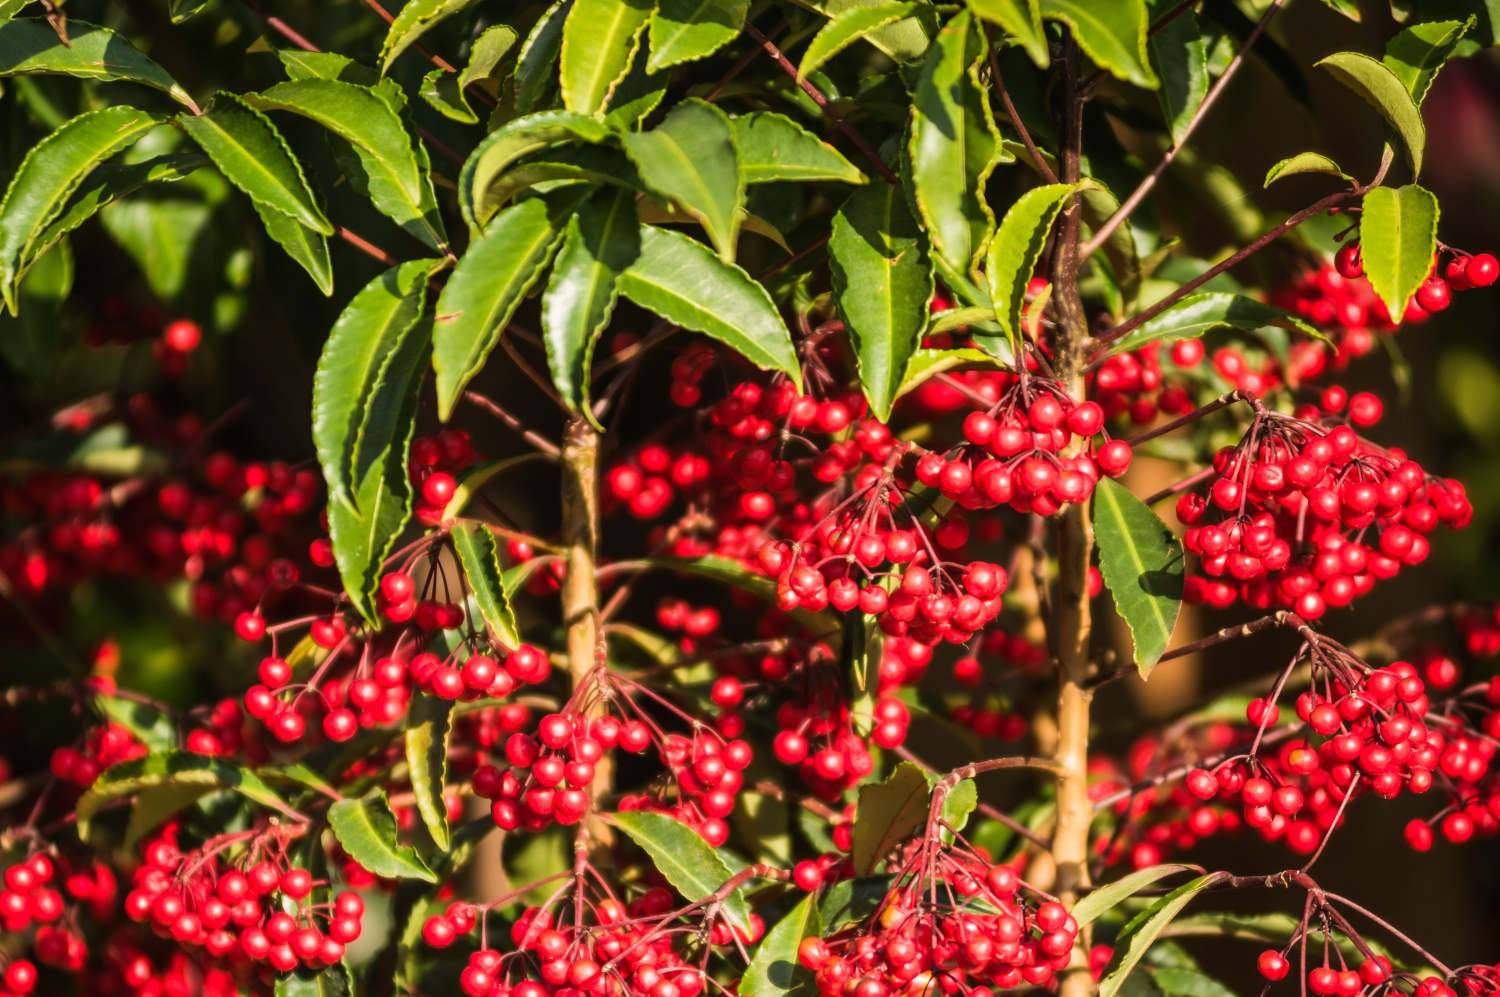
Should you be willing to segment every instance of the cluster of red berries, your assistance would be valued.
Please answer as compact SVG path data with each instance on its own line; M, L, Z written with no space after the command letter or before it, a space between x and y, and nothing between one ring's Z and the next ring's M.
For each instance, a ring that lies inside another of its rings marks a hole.
M1092 376L1089 387L1092 398L1101 406L1107 419L1125 416L1136 425L1150 425L1161 415L1174 416L1185 414L1195 406L1192 394L1181 378L1170 381L1162 363L1163 346L1159 341L1149 343L1136 350L1113 354L1104 359ZM1181 370L1197 367L1204 358L1205 348L1200 339L1183 339L1172 343L1168 350L1174 368Z
M318 969L341 961L347 946L361 935L364 904L358 894L346 890L325 903L313 902L314 889L320 885L309 871L291 863L286 854L286 840L273 831L234 834L185 854L173 843L176 828L169 826L147 844L124 905L127 917L186 948L203 950L214 959L232 960L240 957L284 973L303 967ZM248 840L251 848L237 864L226 864L220 856L229 844Z
M1185 593L1190 600L1226 608L1238 599L1257 608L1288 608L1310 620L1320 618L1329 607L1343 607L1404 567L1425 561L1431 547L1426 536L1441 524L1456 528L1466 526L1473 513L1462 486L1456 481L1432 478L1400 450L1383 450L1363 440L1348 425L1324 426L1259 409L1250 429L1238 444L1216 452L1206 490L1183 493L1175 509L1185 527L1184 546L1198 557L1202 574L1190 577Z
M468 433L455 427L446 427L434 436L414 438L410 449L409 474L417 496L413 512L418 522L428 526L440 525L445 509L456 493L458 486L457 476L475 464L478 458Z
M123 725L110 720L87 728L78 746L64 746L54 749L50 761L50 770L53 776L80 789L87 789L103 771L113 765L146 755L149 749Z
M55 924L64 914L64 901L62 895L54 884L54 863L44 854L38 853L26 859L8 866L3 873L4 890L0 890L0 924L6 932L15 933L25 931L34 924Z

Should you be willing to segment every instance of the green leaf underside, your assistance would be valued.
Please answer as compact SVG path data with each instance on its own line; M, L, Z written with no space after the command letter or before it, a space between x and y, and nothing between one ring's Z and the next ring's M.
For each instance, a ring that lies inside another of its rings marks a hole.
M856 875L868 875L901 842L921 826L928 813L930 791L927 779L923 772L910 762L902 762L883 782L866 784L859 789L855 816L851 858Z
M872 0L872 2L849 6L832 16L828 23L822 26L809 44L798 67L798 78L808 77L840 52L857 41L910 15L916 8L916 4L897 0Z
M1415 177L1421 174L1426 136L1422 117L1412 96L1390 68L1372 57L1357 52L1339 52L1320 60L1316 65L1326 69L1379 113L1399 136Z
M717 851L711 847L690 827L667 815L648 811L630 811L613 814L609 820L644 850L662 875L687 901L699 901L714 895L731 877L731 871ZM749 910L742 891L736 890L723 899L723 911L732 922L742 926L748 924Z
M1439 207L1436 198L1426 189L1414 184L1399 188L1377 187L1365 193L1360 224L1360 253L1366 276L1372 288L1385 304L1390 315L1399 318L1430 270L1435 249Z
M463 11L474 4L476 0L409 0L400 9L391 23L381 49L379 61L382 72L386 72L398 56L412 45L426 32L445 19Z
M1472 15L1465 21L1449 20L1414 24L1395 35L1387 44L1383 62L1403 85L1419 108L1443 65L1453 54L1458 46L1477 19Z
M251 203L261 221L267 236L279 245L312 279L324 296L330 296L334 288L334 278L327 237L304 226L290 216L264 207L256 202Z
M652 13L648 33L650 54L646 65L649 71L655 71L709 56L739 36L749 9L749 0L660 0Z
M1039 0L1042 18L1066 24L1081 48L1101 68L1124 81L1149 89L1155 89L1160 83L1150 67L1147 45L1148 15L1145 0L1111 0L1103 4L1096 0Z
M988 287L995 311L995 318L1013 344L1019 342L1022 330L1021 320L1026 289L1034 273L1053 223L1068 198L1078 187L1070 184L1052 184L1032 189L1020 197L1007 211L989 247L986 270Z
M59 74L101 81L127 81L142 84L165 93L195 113L199 109L191 97L166 71L110 29L70 17L67 21L68 44L64 45L50 23L44 18L19 18L0 22L0 76L28 74Z
M1180 609L1183 590L1184 559L1181 544L1154 513L1125 486L1105 477L1096 486L1094 508L1100 571L1118 610L1132 633L1136 663L1144 678L1168 646Z
M614 308L619 277L638 257L640 232L634 195L624 190L601 188L589 197L570 220L542 301L542 329L552 381L563 401L575 411L587 411L592 351Z
M598 116L604 112L615 89L628 73L643 31L651 14L651 5L643 0L573 0L563 27L559 62L561 90L565 109L578 113Z
M489 198L490 187L518 160L548 147L568 142L601 143L611 136L611 130L603 123L572 111L542 111L509 122L492 132L478 145L462 167L458 181L460 206L468 225L476 228L487 223L500 206Z
M860 184L866 181L865 175L835 149L786 116L771 111L757 111L733 117L732 122L741 175L746 185L778 181L827 181Z
M812 975L798 963L797 949L805 937L816 937L821 930L817 894L811 892L789 911L768 931L753 955L736 991L742 997L782 997Z
M16 287L26 259L33 258L42 232L62 212L67 199L102 162L136 140L160 121L150 113L126 106L111 106L73 117L32 147L13 174L0 207L0 290L11 313L16 311Z
M436 878L413 848L400 843L397 837L397 823L383 792L362 798L338 800L328 810L328 824L341 847L362 867L375 875L387 878L405 878L436 882Z
M373 89L332 79L300 79L275 85L262 92L245 96L250 103L263 109L280 110L309 118L350 144L365 175L351 178L370 198L375 207L410 234L433 249L445 250L446 238L425 161L413 148L411 137L397 112Z
M433 355L440 419L448 421L466 384L479 372L517 307L550 261L560 235L556 219L545 201L534 199L513 204L497 215L459 261L439 296L434 332Z
M744 201L744 182L740 174L731 124L727 116L713 104L691 99L679 104L657 127L649 131L624 135L623 146L646 187L678 206L700 222L722 259L733 261Z
M985 43L967 12L960 12L943 27L927 53L913 98L908 146L914 197L935 253L943 256L950 267L964 274L975 268L996 223L984 192L988 178L999 162L1010 156L1003 149L988 98L988 88L980 86L975 72L985 57Z
M267 117L230 92L216 94L213 106L204 115L179 117L178 124L205 152L229 181L262 207L291 217L301 224L325 236L333 234L334 229L318 207L301 169L285 141Z
M863 187L852 196L834 218L829 247L834 298L846 322L855 348L863 391L877 417L887 419L903 383L910 358L918 346L928 318L928 304L933 292L933 276L924 252L920 228L907 209L903 193L893 185L880 184Z
M786 373L800 390L802 376L790 333L765 288L738 267L716 257L706 246L678 232L643 224L640 233L640 252L635 262L618 277L619 292L634 303L686 329L702 333L729 346L757 367Z
M452 702L423 694L416 699L406 723L403 746L410 780L418 811L433 842L440 851L447 852L452 844L443 792L447 771L447 742L451 727Z
M1091 923L1102 915L1117 907L1120 903L1164 879L1183 872L1197 871L1196 867L1183 864L1160 864L1137 870L1111 883L1095 888L1074 906L1072 913L1080 926Z
M1116 997L1127 978L1151 946L1181 910L1198 894L1218 881L1218 876L1210 874L1195 879L1159 899L1129 922L1117 937L1113 956L1099 985L1100 997Z
M1136 349L1149 342L1196 338L1215 328L1229 327L1244 331L1253 331L1271 325L1291 327L1315 337L1321 334L1298 317L1279 308L1246 296L1229 292L1202 292L1184 298L1110 346L1112 354Z
M1269 169L1264 180L1264 186L1268 187L1278 180L1289 176L1312 173L1332 175L1348 180L1348 176L1331 158L1319 153L1308 151L1280 160Z
M481 524L465 523L455 525L449 533L458 556L471 593L490 632L492 639L505 647L515 649L520 643L515 617L503 586L498 544L492 531Z

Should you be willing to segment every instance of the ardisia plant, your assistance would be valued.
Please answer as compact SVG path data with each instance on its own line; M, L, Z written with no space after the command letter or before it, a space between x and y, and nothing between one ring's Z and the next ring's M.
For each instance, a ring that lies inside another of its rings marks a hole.
M7 686L0 709L0 995L464 994L468 997L917 997L1005 993L1220 995L1245 987L1346 997L1500 995L1500 969L1316 878L1353 833L1427 852L1500 832L1500 608L1480 601L1426 608L1359 640L1333 636L1349 608L1473 518L1464 487L1382 440L1388 399L1335 380L1388 338L1500 279L1496 256L1440 242L1421 108L1443 63L1491 44L1489 21L1449 4L1403 4L1384 50L1327 52L1303 66L1279 43L1288 4L1125 0L558 0L550 5L467 0L182 0L135 4L0 0L8 184L0 208L6 437L0 468L0 601ZM1226 695L1166 719L1090 716L1098 689L1241 639L1257 663ZM1228 90L1258 73L1265 109L1251 127L1266 182L1305 206L1275 215L1199 149ZM1283 148L1274 121L1313 80L1344 87L1365 141L1348 171L1323 152ZM1204 840L1256 835L1271 866L1212 870L1194 863ZM1210 933L1251 941L1241 957L1200 958L1190 939ZM1182 191L1205 176L1235 204L1217 218ZM163 641L190 676L174 689L150 678ZM1265 891L1279 913L1236 913L1245 891ZM1358 5L1301 3L1326 26Z

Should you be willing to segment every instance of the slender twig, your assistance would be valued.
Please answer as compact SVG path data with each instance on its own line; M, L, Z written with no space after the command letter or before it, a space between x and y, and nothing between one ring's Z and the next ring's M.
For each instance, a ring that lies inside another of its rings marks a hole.
M996 46L992 44L989 47L989 64L991 75L996 91L1000 98L1002 106L1025 146L1036 170L1050 185L1058 182L1057 176L1040 151L1015 106L1009 92L1005 86L999 65Z
M524 440L543 455L554 461L559 459L561 452L560 448L549 440L527 427L520 419L486 396L472 390L466 390L462 396L464 400L485 410L497 418L510 428L521 435Z

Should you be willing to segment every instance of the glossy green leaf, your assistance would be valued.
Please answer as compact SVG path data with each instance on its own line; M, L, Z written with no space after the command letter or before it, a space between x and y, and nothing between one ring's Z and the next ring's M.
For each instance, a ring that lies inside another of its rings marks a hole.
M944 841L950 843L954 840L954 832L962 832L978 804L978 793L977 786L973 779L962 779L954 786L943 799L939 817L947 827L941 833Z
M652 71L707 57L738 37L749 9L749 0L660 0L651 16L648 33L650 53L646 68Z
M274 997L351 997L356 992L348 968L340 962L317 970L299 969L292 973L275 977Z
M382 878L408 878L436 882L436 878L413 848L398 841L396 820L384 793L378 792L364 798L339 800L331 805L328 812L329 827L345 852L365 869Z
M1390 315L1399 317L1431 269L1435 250L1439 206L1434 194L1413 183L1400 188L1378 187L1365 193L1360 224L1360 253L1366 276L1372 288L1385 304Z
M431 267L430 261L419 261L388 270L373 280L350 301L331 329L319 359L313 380L312 437L330 497L353 501L353 466L359 431L368 415L367 407L377 395L386 360L419 322L425 302L426 279Z
M858 184L865 182L865 176L838 151L786 116L771 111L756 111L731 118L741 174L746 185L778 181L828 181Z
M1205 99L1209 86L1209 69L1207 61L1207 46L1196 15L1190 10L1176 15L1149 38L1148 44L1153 64L1161 81L1157 94L1168 129L1175 144L1182 141L1189 123Z
M1182 605L1184 560L1182 545L1154 512L1123 485L1106 477L1096 485L1094 507L1096 544L1098 548L1100 572L1119 613L1129 628L1133 639L1135 663L1145 678L1168 647Z
M545 268L559 240L559 223L544 200L528 200L512 205L498 214L462 257L439 296L434 334L433 365L436 372L439 418L449 419L467 383L477 374L496 344L518 305Z
M1022 314L1026 289L1036 269L1053 223L1067 200L1077 189L1077 185L1053 184L1032 189L1020 197L1007 211L988 249L986 278L997 321L1013 344L1019 342L1022 332Z
M1280 160L1269 169L1265 177L1264 186L1269 187L1272 183L1289 176L1304 174L1323 174L1336 176L1346 180L1353 180L1333 160L1323 154L1308 151Z
M917 4L898 0L872 0L872 2L848 6L836 13L822 26L809 44L798 67L798 77L806 78L839 53L862 38L908 17L916 8Z
M859 789L854 821L851 859L856 876L870 874L895 847L924 825L928 815L930 791L928 781L922 770L909 762L902 762L883 782L865 784Z
M1320 0L1324 6L1340 14L1353 22L1361 22L1361 12L1357 0Z
M857 190L834 217L829 249L834 299L845 321L855 349L863 391L876 417L887 419L903 383L910 358L917 348L928 319L928 305L933 292L933 275L923 247L921 230L908 211L902 191L888 184L874 184Z
M472 42L467 63L456 75L439 68L431 71L424 76L419 93L428 104L450 119L468 124L475 124L480 120L467 99L466 87L489 78L519 39L515 29L506 24L497 24L486 29Z
M1390 39L1382 60L1406 89L1415 103L1420 107L1443 64L1454 54L1459 44L1475 23L1476 18L1472 15L1464 21L1453 20L1425 22L1409 26Z
M290 216L301 224L326 236L333 233L333 228L317 205L299 164L279 132L266 116L232 93L220 92L203 115L179 117L177 123L204 151L228 180L261 207Z
M506 647L515 648L521 643L514 614L503 585L503 572L495 535L489 528L477 523L459 523L451 528L450 537L461 564L470 591L493 640Z
M1295 328L1315 338L1322 338L1322 334L1299 317L1282 309L1240 294L1218 291L1189 295L1151 319L1111 345L1109 353L1114 354L1137 349L1149 342L1196 338L1215 328L1226 327L1248 332L1274 325Z
M292 80L320 79L340 81L374 89L381 82L378 71L339 53L329 52L304 51L299 49L279 49L276 53L288 78Z
M1112 958L1099 985L1099 997L1116 997L1132 971L1168 925L1195 896L1223 878L1215 873L1196 878L1156 901L1128 922L1117 937Z
M1103 4L1096 0L1039 0L1043 19L1063 22L1085 53L1101 68L1120 79L1141 87L1153 89L1160 84L1150 66L1147 48L1148 15L1145 0L1109 0Z
M638 258L640 233L634 195L622 190L602 187L589 197L570 220L542 301L542 329L552 381L563 401L575 411L587 411L592 351L614 308L619 276Z
M977 73L985 58L987 45L966 10L953 17L939 32L924 61L912 99L911 121L907 148L915 202L935 254L942 256L951 268L965 274L975 270L994 229L995 220L986 195L986 184L994 168L1011 154L1004 151L989 102L988 87L980 85Z
M516 113L525 114L533 110L550 85L555 83L565 24L574 0L556 0L539 17L523 42L518 54L512 82L512 101Z
M12 315L17 309L16 291L24 260L31 255L44 230L63 210L68 199L102 162L135 141L158 123L159 119L150 113L125 106L111 106L83 114L71 119L31 147L12 175L0 208L0 291Z
M266 234L306 271L324 296L331 296L334 288L334 278L327 237L304 226L290 216L252 202Z
M898 399L937 375L966 365L979 364L990 367L999 366L1000 360L988 353L972 347L943 349L920 349L914 352L909 360L905 377L897 393Z
M404 752L410 782L418 811L432 841L440 851L449 851L451 840L443 791L447 775L447 744L451 726L453 702L426 695L417 696L405 723Z
M559 62L561 92L565 109L582 114L603 115L615 89L629 72L643 31L651 14L651 4L643 0L573 0L563 28Z
M716 894L732 876L731 870L718 852L690 827L668 815L649 811L629 811L612 814L610 821L645 851L661 874L687 901L701 901ZM742 926L748 924L749 910L742 891L736 890L723 898L723 912L732 922Z
M755 951L735 992L742 997L782 997L797 988L800 982L811 979L811 973L801 966L797 958L798 948L804 938L819 936L821 929L817 893L810 893L780 919L766 934Z
M623 147L635 166L644 185L697 219L724 260L732 262L744 205L745 185L740 173L730 120L718 107L700 100L690 99L678 104L658 126L648 131L624 135Z
M245 96L255 106L298 114L311 119L349 143L363 169L364 177L350 177L368 195L376 208L417 239L436 250L446 250L446 238L425 161L413 148L412 139L397 112L373 89L330 79L304 79L281 83L259 93Z
M819 908L819 917L824 935L831 934L851 924L864 921L877 911L890 891L891 877L882 875L840 880L827 888L820 899Z
M1050 60L1047 43L1037 0L967 0L969 10L978 17L999 25L1009 36L1021 45L1035 64L1041 68L1047 68Z
M291 811L282 798L251 770L226 760L179 750L168 750L150 754L115 765L104 771L79 800L76 807L80 834L87 836L87 825L106 803L155 787L166 786L198 786L206 789L232 789L259 805L285 814Z
M125 727L151 751L158 752L174 748L177 744L177 733L171 718L160 709L148 703L115 695L101 694L95 697L95 701L100 710L108 719Z
M790 333L766 290L743 270L714 256L705 245L672 230L642 225L640 237L640 254L634 263L621 274L617 282L620 293L629 300L683 328L702 333L729 346L757 367L786 373L800 389L802 374Z
M401 7L389 27L380 52L379 63L382 74L388 72L392 63L424 34L442 21L465 10L474 4L475 0L408 0Z
M126 81L142 84L165 93L197 114L199 108L188 93L162 68L134 47L122 36L107 28L70 17L67 22L68 42L66 46L46 18L24 18L0 21L0 77L25 74L60 74L103 82Z
M1164 879L1183 872L1199 871L1196 867L1183 864L1161 864L1134 871L1115 881L1092 890L1075 905L1072 911L1073 916L1081 927L1092 922L1102 915L1117 907L1120 903Z
M1425 127L1416 103L1404 84L1387 65L1369 56L1355 52L1339 52L1321 59L1316 65L1326 69L1375 109L1399 136L1412 168L1413 177L1421 173L1426 138Z
M512 165L522 158L550 147L574 143L597 144L609 139L612 133L606 125L592 118L569 111L543 111L510 121L491 133L474 149L462 168L458 180L460 206L468 225L476 228L485 225L503 202L492 197L492 187Z

